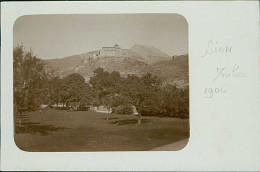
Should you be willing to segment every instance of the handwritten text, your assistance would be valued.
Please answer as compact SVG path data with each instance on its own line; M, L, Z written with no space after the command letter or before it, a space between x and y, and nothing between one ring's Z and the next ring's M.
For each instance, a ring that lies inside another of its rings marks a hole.
M236 78L247 77L246 73L242 72L241 73L240 66L237 64L236 64L230 69L229 69L226 67L224 67L216 68L216 72L217 72L216 76L213 81L213 82L217 80L219 78Z
M208 41L208 45L207 50L206 48L204 55L203 53L202 57L206 57L210 55L217 54L231 53L232 47L230 46L223 45L225 46L218 45L218 42L211 39L211 40Z

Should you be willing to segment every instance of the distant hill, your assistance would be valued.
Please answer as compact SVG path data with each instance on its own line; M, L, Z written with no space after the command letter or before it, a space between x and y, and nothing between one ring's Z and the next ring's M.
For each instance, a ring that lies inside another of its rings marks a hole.
M61 59L57 59L47 60L47 63L56 71L57 75L63 77L72 73L78 73L84 76L87 81L92 75L93 77L93 72L96 68L101 67L105 70L110 72L114 71L118 71L122 76L126 76L129 74L134 74L138 76L141 76L149 72L161 78L165 84L175 84L181 87L188 85L188 55L179 56L173 59L169 55L154 47L140 45L136 45L129 49L130 57L119 58L117 57L102 57L91 59L94 53L96 53L99 51L93 51L83 54L66 57Z
M159 62L152 65L152 73L162 78L165 82L165 83L170 84L168 83L175 84L181 86L188 86L189 80L189 74L188 67L189 69L188 62L188 55L182 55L170 60L164 61Z
M51 67L56 70L61 71L67 70L71 68L80 64L81 64L81 56L79 55L73 55L75 56L64 57L66 58L56 59L46 60Z
M136 57L142 57L143 60L142 61L148 64L152 64L157 62L171 59L171 56L154 47L150 46L138 45L134 45L130 50L131 56Z

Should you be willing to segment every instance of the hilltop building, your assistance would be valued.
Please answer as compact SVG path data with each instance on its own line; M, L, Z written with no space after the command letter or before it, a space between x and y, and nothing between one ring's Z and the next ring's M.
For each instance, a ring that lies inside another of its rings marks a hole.
M88 63L87 62L90 60L95 59L101 57L130 57L130 54L128 49L124 49L120 48L118 44L117 44L113 47L102 47L102 49L97 51L93 51L88 53L87 56L80 57L82 58L82 62Z
M117 44L113 47L102 47L102 48L99 52L99 56L102 57L129 57L129 51L126 49L124 49L120 48L118 44Z

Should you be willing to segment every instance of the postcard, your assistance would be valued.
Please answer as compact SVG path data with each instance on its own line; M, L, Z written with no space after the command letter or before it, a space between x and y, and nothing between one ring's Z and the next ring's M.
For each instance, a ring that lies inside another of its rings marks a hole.
M260 115L259 29L259 3L255 1L241 2L209 2L136 1L110 2L3 2L1 9L2 29L1 76L1 170L11 171L16 170L23 171L30 170L45 171L49 170L76 171L85 170L89 171L106 170L118 171L215 170L259 170L260 152Z

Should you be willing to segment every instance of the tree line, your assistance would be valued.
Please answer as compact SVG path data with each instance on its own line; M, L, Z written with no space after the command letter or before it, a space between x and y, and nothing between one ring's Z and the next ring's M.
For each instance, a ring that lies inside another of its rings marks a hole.
M94 72L88 83L86 83L84 77L76 73L71 74L63 78L55 76L52 70L49 69L45 63L34 55L32 51L25 51L23 46L21 45L14 48L14 63L14 104L19 108L25 107L29 110L35 110L39 108L41 104L47 104L51 105L61 103L63 103L65 107L71 102L78 102L82 105L89 106L101 106L101 105L109 107L116 113L123 114L131 114L134 105L140 115L149 116L163 116L187 118L189 115L189 89L185 88L181 89L173 85L162 86L162 82L158 77L148 73L143 76L129 75L125 77L120 76L120 73L115 71L111 72L104 71L104 68L97 68Z

